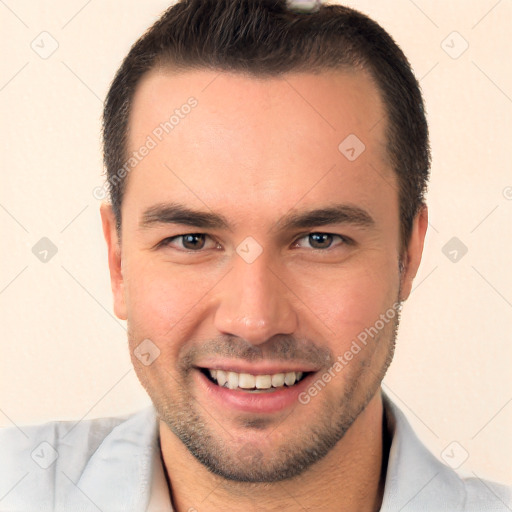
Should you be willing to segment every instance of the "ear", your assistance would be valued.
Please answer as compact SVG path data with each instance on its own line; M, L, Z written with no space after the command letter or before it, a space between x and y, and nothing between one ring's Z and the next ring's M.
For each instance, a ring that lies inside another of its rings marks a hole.
M410 295L413 281L417 273L420 264L423 251L425 237L428 225L428 210L426 205L423 205L414 219L410 238L406 252L403 256L403 262L404 268L401 274L401 287L400 300L405 301Z
M117 317L123 320L127 320L124 290L124 282L122 272L121 248L119 238L117 233L115 216L111 205L107 203L101 203L100 212L104 236L107 244L108 252L108 262L112 289L114 301L114 312Z

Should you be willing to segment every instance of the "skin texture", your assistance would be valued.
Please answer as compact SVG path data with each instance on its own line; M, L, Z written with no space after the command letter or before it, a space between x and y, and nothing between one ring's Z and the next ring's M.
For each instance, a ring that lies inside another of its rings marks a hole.
M305 405L297 402L275 413L255 413L219 406L205 393L197 367L215 367L216 362L245 364L306 365L320 378L350 347L359 334L408 297L420 262L427 225L426 206L416 217L407 253L403 255L404 271L399 271L400 226L396 177L386 160L385 111L376 87L364 72L291 73L278 78L262 78L208 70L174 72L163 69L149 73L138 86L131 114L129 152L138 150L159 125L192 96L199 102L130 172L122 207L121 241L117 235L111 206L101 205L116 316L127 320L129 342L134 368L160 414L161 447L176 510L224 510L378 510L382 496L383 433L380 383L391 360L398 321L398 313ZM170 203L224 216L229 226L207 228L162 222L143 225L144 212L152 206ZM284 217L341 204L363 209L373 220L372 226L344 222L285 229ZM350 162L337 148L349 134L356 134L366 148L356 160ZM147 338L161 351L152 364L144 366L135 355L138 345ZM250 264L240 256L236 248L251 236L263 252ZM206 233L197 243L183 245L181 234ZM312 243L311 233L332 233L320 248ZM166 246L158 243L174 236Z

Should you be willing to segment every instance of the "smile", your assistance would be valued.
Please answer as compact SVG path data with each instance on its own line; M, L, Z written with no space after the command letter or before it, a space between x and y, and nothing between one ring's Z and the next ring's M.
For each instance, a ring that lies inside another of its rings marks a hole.
M291 371L284 373L279 373L263 375L255 375L247 373L238 373L233 371L229 371L213 369L202 369L203 373L213 382L219 386L233 390L237 390L257 392L271 392L286 387L292 387L303 379L308 373Z

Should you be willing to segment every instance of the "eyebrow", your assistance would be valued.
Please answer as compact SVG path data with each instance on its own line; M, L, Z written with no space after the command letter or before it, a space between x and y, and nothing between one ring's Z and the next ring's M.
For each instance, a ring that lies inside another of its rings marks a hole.
M357 206L344 204L337 204L328 207L316 209L304 212L292 213L286 215L278 221L273 230L279 227L279 231L287 231L297 229L312 228L316 226L323 226L333 224L348 224L365 228L370 228L375 226L376 222L367 211Z
M175 203L165 204L158 204L148 208L144 211L140 225L141 228L149 228L156 224L180 224L207 229L230 229L229 223L225 217L219 214L212 213L194 210L183 205Z
M375 221L367 211L357 206L346 204L336 204L334 205L303 212L289 213L282 217L273 227L270 231L287 231L297 229L302 229L333 224L348 224L365 228L375 227ZM159 224L181 224L202 229L223 229L232 231L232 227L226 217L217 213L195 210L179 203L166 203L152 206L144 211L140 224L140 229L146 229Z

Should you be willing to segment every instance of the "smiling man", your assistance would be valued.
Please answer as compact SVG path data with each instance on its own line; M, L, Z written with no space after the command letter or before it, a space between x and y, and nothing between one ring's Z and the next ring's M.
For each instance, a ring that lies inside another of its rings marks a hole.
M131 48L109 91L104 110L104 148L111 202L101 205L116 316L127 321L129 345L135 371L155 406L132 416L83 422L71 430L63 422L36 428L30 434L50 445L59 455L53 471L42 472L10 497L12 510L114 510L235 511L246 510L395 511L509 511L510 497L506 488L476 479L465 480L436 460L417 440L399 409L381 392L381 382L391 362L402 302L408 298L421 258L428 219L424 198L429 169L428 131L419 87L402 52L383 29L363 15L345 7L263 0L196 0L178 2ZM8 449L10 461L20 457L20 446Z

